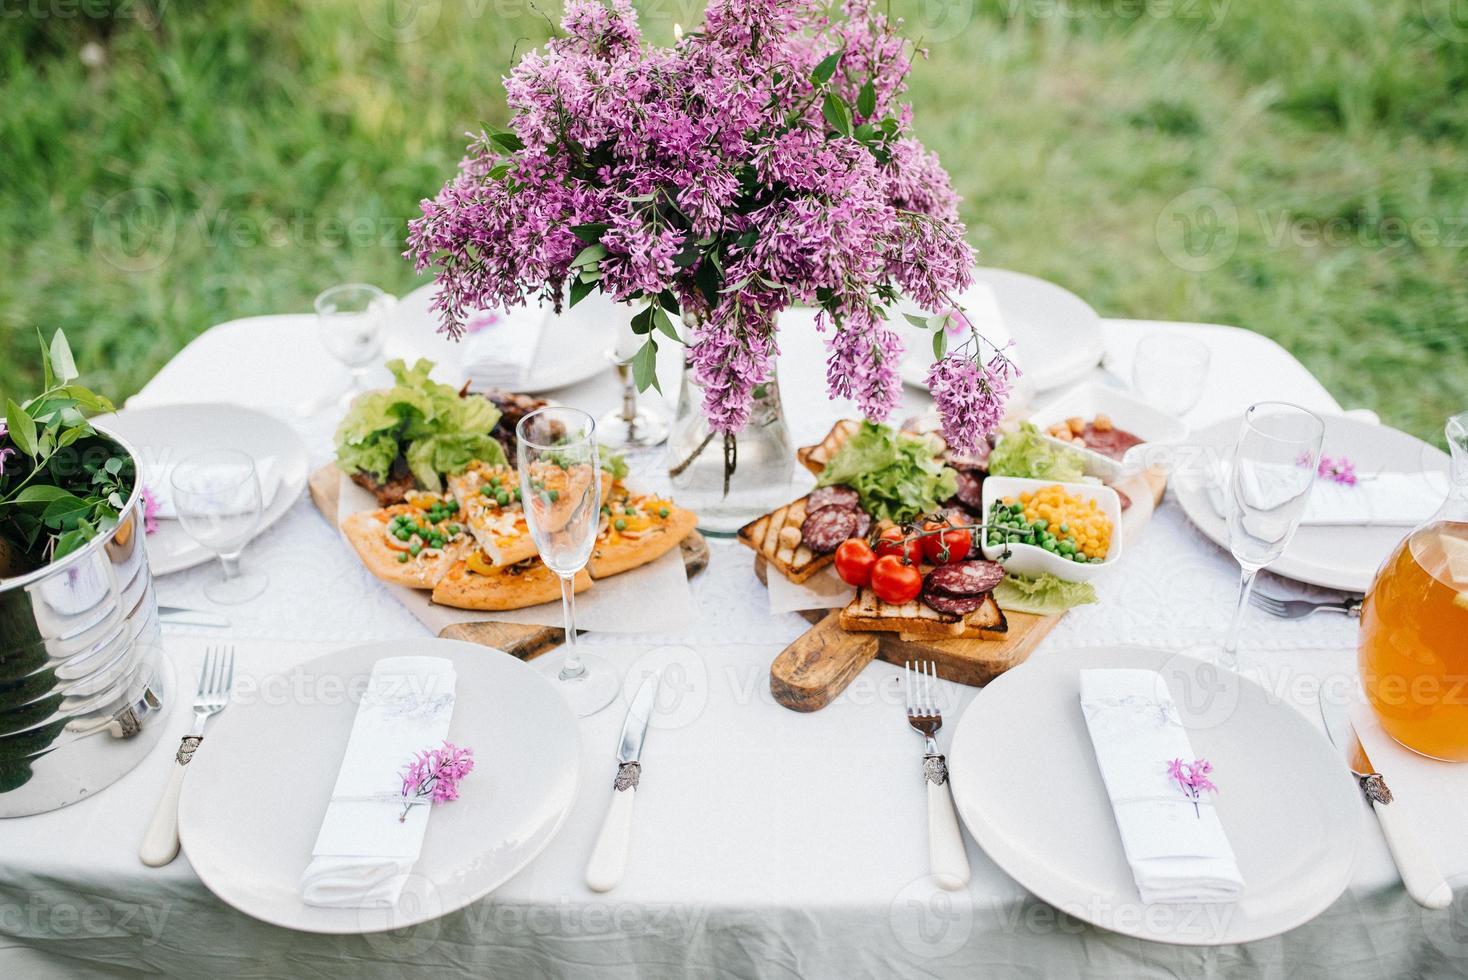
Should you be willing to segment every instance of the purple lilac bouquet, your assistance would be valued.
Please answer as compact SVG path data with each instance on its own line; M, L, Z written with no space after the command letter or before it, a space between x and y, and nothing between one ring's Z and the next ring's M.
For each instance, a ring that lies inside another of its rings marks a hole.
M399 822L404 822L412 806L427 803L435 805L458 800L458 783L474 769L473 749L460 747L445 741L441 747L420 751L403 768L401 794L405 802Z
M524 57L505 80L510 130L487 128L472 141L457 174L410 224L407 257L435 272L443 331L458 337L475 309L514 306L539 295L559 307L564 290L572 305L596 289L618 301L643 302L632 327L645 340L632 365L639 388L654 386L657 333L681 341L674 316L690 324L688 359L714 431L738 433L749 416L756 387L772 376L777 312L793 303L814 304L828 345L827 384L831 395L853 398L868 417L884 420L899 400L901 343L886 314L901 295L936 316L913 319L931 329L938 361L929 379L951 444L970 450L996 423L1015 368L954 310L953 295L970 284L974 260L948 176L932 153L910 135L911 107L900 102L912 54L893 23L867 0L847 0L836 18L817 0L709 0L702 30L680 35L672 47L645 46L629 0L567 0L561 35ZM947 346L954 324L965 326L952 352Z

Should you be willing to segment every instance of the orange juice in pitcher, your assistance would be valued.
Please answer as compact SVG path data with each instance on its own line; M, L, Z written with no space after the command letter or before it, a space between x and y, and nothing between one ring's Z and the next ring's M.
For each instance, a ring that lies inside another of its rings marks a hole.
M1427 523L1410 533L1379 569L1362 609L1359 660L1364 690L1385 731L1401 744L1424 755L1448 761L1468 761L1468 412L1450 419L1446 430L1453 455L1452 488L1444 505Z

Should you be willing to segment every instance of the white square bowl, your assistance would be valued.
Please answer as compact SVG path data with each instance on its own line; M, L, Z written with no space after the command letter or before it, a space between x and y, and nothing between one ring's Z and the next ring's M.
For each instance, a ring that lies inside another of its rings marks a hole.
M1122 477L1128 468L1121 461L1091 450L1082 448L1045 434L1049 427L1075 417L1092 420L1099 414L1108 415L1114 426L1141 438L1143 446L1176 444L1185 440L1189 431L1185 424L1114 387L1087 382L1046 403L1027 419L1037 427L1044 438L1084 456L1087 474L1111 483ZM1131 453L1140 450L1141 446L1132 448Z
M987 529L983 533L983 555L990 560L996 560L1008 550L1011 556L1002 563L1008 571L1031 577L1048 572L1065 581L1087 582L1100 575L1119 559L1123 548L1120 498L1112 488L1099 484L1077 483L995 476L984 479L982 490L983 520L987 519L994 501L1007 497L1014 497L1058 484L1067 492L1086 500L1095 500L1112 525L1110 544L1103 562L1097 563L1079 563L1053 554L1038 546L1016 542L989 545Z

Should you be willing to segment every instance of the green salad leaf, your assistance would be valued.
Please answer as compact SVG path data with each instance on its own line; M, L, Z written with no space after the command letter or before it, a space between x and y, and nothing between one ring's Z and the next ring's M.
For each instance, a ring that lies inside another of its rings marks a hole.
M1084 476L1085 460L1080 454L1044 437L1033 423L1026 422L1021 424L1019 432L1004 436L990 455L988 469L990 475L1072 482L1078 481Z
M942 447L934 436L897 431L886 425L864 422L834 455L818 478L818 486L845 484L858 492L863 507L876 520L908 521L923 513L930 512L957 492L957 473L938 458Z
M615 480L624 480L628 474L629 467L623 454L618 452L606 452L601 456L600 468Z
M490 433L502 414L488 399L473 395L461 397L456 389L429 379L433 363L421 358L409 369L401 359L386 364L396 383L388 390L366 393L357 399L336 431L337 463L346 473L367 473L380 482L386 482L397 458L401 455L420 486L433 491L441 490L441 475L461 472L470 461L479 460L492 465L506 464L503 449Z
M1057 614L1075 606L1098 602L1096 591L1090 583L1065 581L1047 572L1034 579L1010 573L993 589L993 596L1003 610L1041 615Z

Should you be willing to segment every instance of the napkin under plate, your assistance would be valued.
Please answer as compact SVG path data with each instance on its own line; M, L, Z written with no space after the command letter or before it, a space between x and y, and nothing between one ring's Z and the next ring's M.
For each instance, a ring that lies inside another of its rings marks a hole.
M175 520L179 517L173 496L172 477L179 462L171 462L162 465L152 466L145 465L143 469L143 481L157 505L156 516L163 519ZM274 456L255 458L254 463L257 479L260 485L262 511L270 506L282 482L282 466L280 460Z
M1237 863L1209 794L1196 804L1169 775L1168 762L1178 758L1189 764L1195 758L1164 678L1154 671L1141 669L1092 669L1080 671L1081 706L1128 861L1143 904L1215 903L1232 902L1240 896L1244 885Z
M421 848L431 808L427 803L412 806L400 823L404 809L400 771L417 753L440 746L448 735L455 699L456 674L451 660L433 657L394 657L377 661L358 708L336 781L309 864L301 878L301 898L307 905L338 908L381 908L395 905Z

